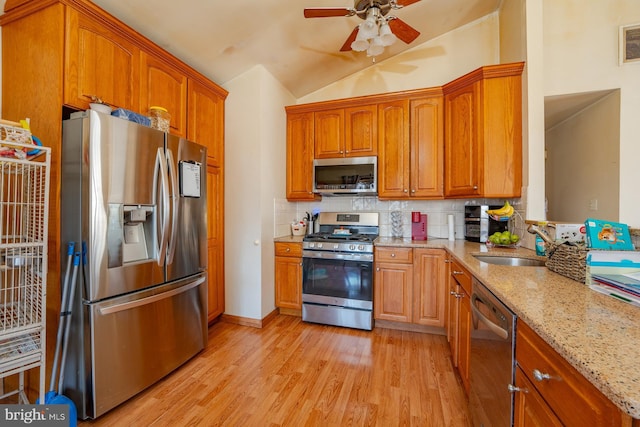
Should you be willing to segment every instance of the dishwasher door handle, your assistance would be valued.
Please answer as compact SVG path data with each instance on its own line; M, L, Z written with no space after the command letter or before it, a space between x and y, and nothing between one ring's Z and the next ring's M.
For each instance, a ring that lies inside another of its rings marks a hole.
M492 332L501 338L505 340L509 338L509 331L492 322L477 309L475 303L477 301L483 304L485 303L479 298L477 294L473 294L471 298L471 303L472 315L474 328L477 329L478 325L478 320L482 321Z

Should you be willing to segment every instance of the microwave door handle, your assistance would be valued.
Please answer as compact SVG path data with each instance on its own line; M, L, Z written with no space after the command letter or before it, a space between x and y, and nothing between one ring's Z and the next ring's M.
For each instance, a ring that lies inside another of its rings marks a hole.
M482 321L489 329L492 332L501 338L506 340L509 336L509 332L494 323L488 318L479 311L476 306L476 301L482 304L486 304L482 300L477 294L473 294L471 298L471 304L473 325L474 329L478 329L478 320Z
M156 162L154 171L153 190L154 199L157 197L158 191L158 177L160 177L162 192L161 196L162 206L158 205L159 201L154 200L154 205L156 206L156 212L159 213L159 210L162 209L161 223L158 222L158 217L156 220L158 225L157 230L157 235L159 243L158 252L158 265L160 266L164 265L167 248L168 223L169 211L169 207L168 200L169 196L168 187L168 177L166 159L163 152L164 148L158 148L156 158Z
M177 182L177 177L176 164L174 161L173 155L171 150L167 150L166 157L167 155L167 161L170 183L172 188L171 189L171 231L169 237L168 245L167 264L171 264L173 261L176 245L176 238L178 218L179 196L179 190ZM169 200L167 198L167 204L169 204Z

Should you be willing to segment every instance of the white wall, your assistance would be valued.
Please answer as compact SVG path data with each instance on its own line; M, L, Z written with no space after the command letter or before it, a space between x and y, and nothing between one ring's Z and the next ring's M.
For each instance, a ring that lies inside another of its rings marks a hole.
M640 228L640 199L637 195L637 184L640 180L640 168L637 163L640 156L637 126L640 109L640 62L618 65L618 34L620 26L640 23L640 0L590 0L587 7L583 0L545 0L543 4L544 32L544 95L549 96L620 88L620 202L619 221ZM544 159L530 159L529 168L544 169Z
M225 88L230 92L225 105L225 308L225 314L247 318L261 319L274 308L273 266L274 211L273 204L274 197L283 196L285 185L285 147L284 140L286 119L283 107L296 101L262 66L257 66L226 84Z
M573 116L546 131L545 144L547 150L546 163L546 193L548 200L548 214L550 220L581 223L587 218L592 217L609 220L617 220L619 216L619 151L620 91L614 91ZM597 210L591 209L590 204L595 200L597 204Z

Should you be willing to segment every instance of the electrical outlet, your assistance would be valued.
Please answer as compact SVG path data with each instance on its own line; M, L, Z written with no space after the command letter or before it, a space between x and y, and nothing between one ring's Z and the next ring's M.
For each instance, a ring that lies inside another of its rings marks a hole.
M590 199L589 204L589 210L593 211L597 211L598 209L598 199Z

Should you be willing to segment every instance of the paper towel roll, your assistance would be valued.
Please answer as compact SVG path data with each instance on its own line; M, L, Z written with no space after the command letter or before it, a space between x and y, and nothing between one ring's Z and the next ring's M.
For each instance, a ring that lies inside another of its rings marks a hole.
M448 218L448 240L452 241L455 240L455 232L454 219L454 215L449 213Z

